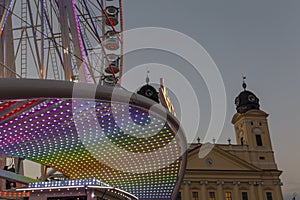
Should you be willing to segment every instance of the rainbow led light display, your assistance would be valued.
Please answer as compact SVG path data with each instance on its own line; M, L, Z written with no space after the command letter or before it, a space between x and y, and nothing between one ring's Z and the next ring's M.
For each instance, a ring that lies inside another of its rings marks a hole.
M109 88L98 88L99 94L95 96L101 96L101 91L105 89L103 99L92 100L81 98L66 98L67 94L62 98L55 97L50 91L48 97L43 94L38 98L39 94L34 95L32 85L29 89L35 98L23 100L26 97L18 97L18 91L0 98L7 99L9 95L10 100L5 101L0 105L0 109L3 108L0 114L0 155L21 157L56 169L66 175L71 179L97 179L114 187L122 189L142 199L169 199L174 198L176 192L174 188L179 187L183 173L186 156L181 152L185 147L185 138L175 118L168 113L167 123L158 113L149 113L148 109L139 104L144 101L151 104L155 103L140 96L135 96L135 102L125 103L121 100L117 102L108 101L107 94L113 90ZM11 90L24 90L26 84L19 88L17 82ZM68 95L72 89L73 84L63 88ZM37 91L43 91L43 84L36 83ZM0 80L0 94L6 91L1 85L2 80ZM6 118L1 119L1 113L10 113ZM60 82L51 81L55 83L59 88ZM20 80L20 84L27 80ZM27 93L25 96L31 95Z

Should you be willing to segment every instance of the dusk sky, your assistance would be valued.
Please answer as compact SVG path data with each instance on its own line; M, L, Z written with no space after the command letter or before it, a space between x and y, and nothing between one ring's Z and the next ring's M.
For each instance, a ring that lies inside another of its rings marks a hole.
M300 82L300 0L253 0L249 1L231 0L222 1L218 0L181 0L146 1L138 0L123 1L125 24L126 30L143 27L162 27L172 29L186 34L202 45L210 55L220 70L226 88L227 104L227 116L222 134L218 141L220 143L227 143L228 136L235 141L235 136L231 120L235 112L234 99L242 90L241 85L241 72L247 76L248 89L254 92L260 99L261 109L270 114L269 119L269 125L278 168L282 170L283 191L286 199L290 199L293 192L297 192L300 196L300 162L299 149L300 135L299 131L300 123L299 110L300 94L299 90ZM134 66L150 63L160 63L170 66L179 71L190 81L198 95L201 119L200 126L200 132L206 130L210 114L210 104L208 90L201 76L197 77L189 68L186 62L169 53L150 50L145 50L129 54L126 59L125 71ZM152 81L158 83L158 79L155 75L159 69L148 66L153 75ZM137 81L144 82L145 76L137 77ZM178 89L184 89L184 85L178 83Z

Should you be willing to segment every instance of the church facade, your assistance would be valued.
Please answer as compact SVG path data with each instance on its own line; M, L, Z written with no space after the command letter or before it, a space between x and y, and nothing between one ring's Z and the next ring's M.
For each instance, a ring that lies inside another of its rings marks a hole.
M186 200L283 200L281 188L282 184L280 177L282 171L279 171L275 161L267 119L268 115L264 111L260 110L259 100L256 95L246 89L246 83L243 84L244 89L235 100L237 112L232 119L232 123L234 126L237 144L231 144L230 140L225 144L201 144L200 142L196 144L191 144L187 152L188 158L184 179L177 199Z

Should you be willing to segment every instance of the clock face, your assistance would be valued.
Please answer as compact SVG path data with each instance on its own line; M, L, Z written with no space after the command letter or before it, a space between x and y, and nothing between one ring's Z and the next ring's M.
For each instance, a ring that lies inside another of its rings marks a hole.
M249 94L248 99L250 102L254 102L255 101L255 97L252 95L250 95Z
M149 97L151 97L153 95L153 91L149 89L148 88L145 92L145 95Z
M207 158L206 161L207 166L212 166L213 164L213 160L211 158Z
M253 127L253 132L256 133L261 133L262 132L261 129L262 128L256 127L254 129Z
M239 97L236 97L235 101L235 105L238 106L239 106L240 102L240 101Z

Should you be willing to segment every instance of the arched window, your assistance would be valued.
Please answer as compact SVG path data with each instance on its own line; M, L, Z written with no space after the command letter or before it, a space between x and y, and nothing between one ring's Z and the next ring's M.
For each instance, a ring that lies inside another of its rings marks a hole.
M182 199L181 196L181 192L179 192L177 198L177 200L181 200Z
M273 192L266 192L266 194L267 200L273 200L272 193Z
M256 135L256 140L257 146L263 146L262 139L261 135Z
M242 192L242 200L248 200L248 192Z
M232 200L232 193L230 192L225 192L225 200Z
M192 200L199 200L199 197L198 192L192 192Z
M211 191L209 191L208 196L209 196L209 200L216 200L216 197L215 192Z

